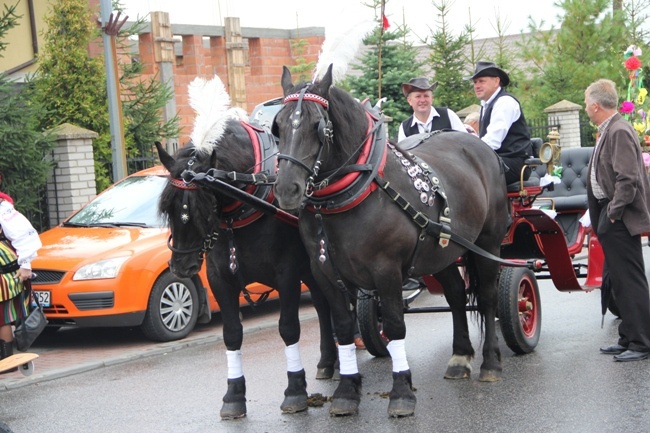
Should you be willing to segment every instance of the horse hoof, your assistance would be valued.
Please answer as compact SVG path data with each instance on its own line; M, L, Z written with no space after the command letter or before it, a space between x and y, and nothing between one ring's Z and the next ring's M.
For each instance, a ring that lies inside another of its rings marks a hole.
M399 399L391 399L389 403L388 410L388 415L393 418L397 418L411 416L415 413L416 400L412 399L401 398Z
M330 416L345 416L354 415L358 414L359 401L355 400L347 399L340 399L334 399L331 404L329 414L330 412Z
M487 370L481 370L479 378L479 381L484 382L496 382L500 380L501 380L502 373L501 371Z
M340 376L340 370L338 369L334 369L334 371L333 375L331 379L334 381L340 381L341 377Z
M301 412L307 410L308 406L307 395L297 395L293 396L286 396L281 406L282 413L287 414L291 414Z
M409 369L405 371L395 372L392 373L393 381L393 387L389 396L390 399L388 409L388 416L395 418L404 417L414 415L416 403L416 398L413 390L411 373Z
M449 361L445 374L444 378L447 379L457 380L458 379L470 379L472 370L471 363L472 355L460 355L454 354Z
M467 379L471 378L471 370L463 366L449 366L446 371L444 377L446 379L456 380Z
M245 402L231 402L227 403L224 403L221 409L220 414L221 419L226 420L238 419L246 416L247 411Z
M334 377L335 369L332 367L326 367L322 368L318 368L317 370L316 377L317 380L326 380L331 379Z

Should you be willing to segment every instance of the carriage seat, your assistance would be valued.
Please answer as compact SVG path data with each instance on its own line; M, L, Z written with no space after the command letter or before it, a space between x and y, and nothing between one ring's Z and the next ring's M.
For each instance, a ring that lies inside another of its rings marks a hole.
M588 165L593 151L593 147L577 147L573 148L562 148L559 163L562 167L561 183L554 185L553 191L545 190L540 196L540 198L546 197L552 198L555 204L555 210L559 212L573 210L585 210L588 208L587 195L587 175ZM546 174L546 165L541 165L532 168L531 179L535 176L538 180Z

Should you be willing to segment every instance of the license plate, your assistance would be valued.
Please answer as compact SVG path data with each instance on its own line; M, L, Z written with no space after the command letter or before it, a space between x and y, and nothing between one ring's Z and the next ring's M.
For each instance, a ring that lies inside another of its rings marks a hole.
M34 291L34 296L37 297L37 298L39 302L42 307L50 307L51 305L51 292L49 291Z

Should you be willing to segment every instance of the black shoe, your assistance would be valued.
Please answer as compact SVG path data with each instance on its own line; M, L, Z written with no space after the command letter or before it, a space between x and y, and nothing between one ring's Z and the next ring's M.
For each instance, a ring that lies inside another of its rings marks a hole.
M648 358L649 354L648 352L640 352L632 350L627 350L621 354L613 356L614 361L621 362L625 362L643 360Z
M623 346L618 344L616 344L606 347L601 347L600 350L601 353L611 355L617 355L627 351L627 348Z

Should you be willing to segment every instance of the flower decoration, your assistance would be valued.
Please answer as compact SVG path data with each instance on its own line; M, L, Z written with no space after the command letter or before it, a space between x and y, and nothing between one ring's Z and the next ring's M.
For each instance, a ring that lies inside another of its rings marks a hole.
M629 101L624 101L621 105L620 111L625 114L629 114L634 112L635 108L635 106L633 102Z
M635 56L630 56L625 62L625 68L630 71L635 71L641 68L641 61Z
M639 143L646 143L645 137L650 133L650 116L648 115L650 108L646 106L646 102L650 102L648 98L648 90L644 87L643 65L641 60L642 50L638 47L634 45L630 45L625 52L623 65L628 72L629 80L626 97L619 109L626 119L631 122L639 137Z

